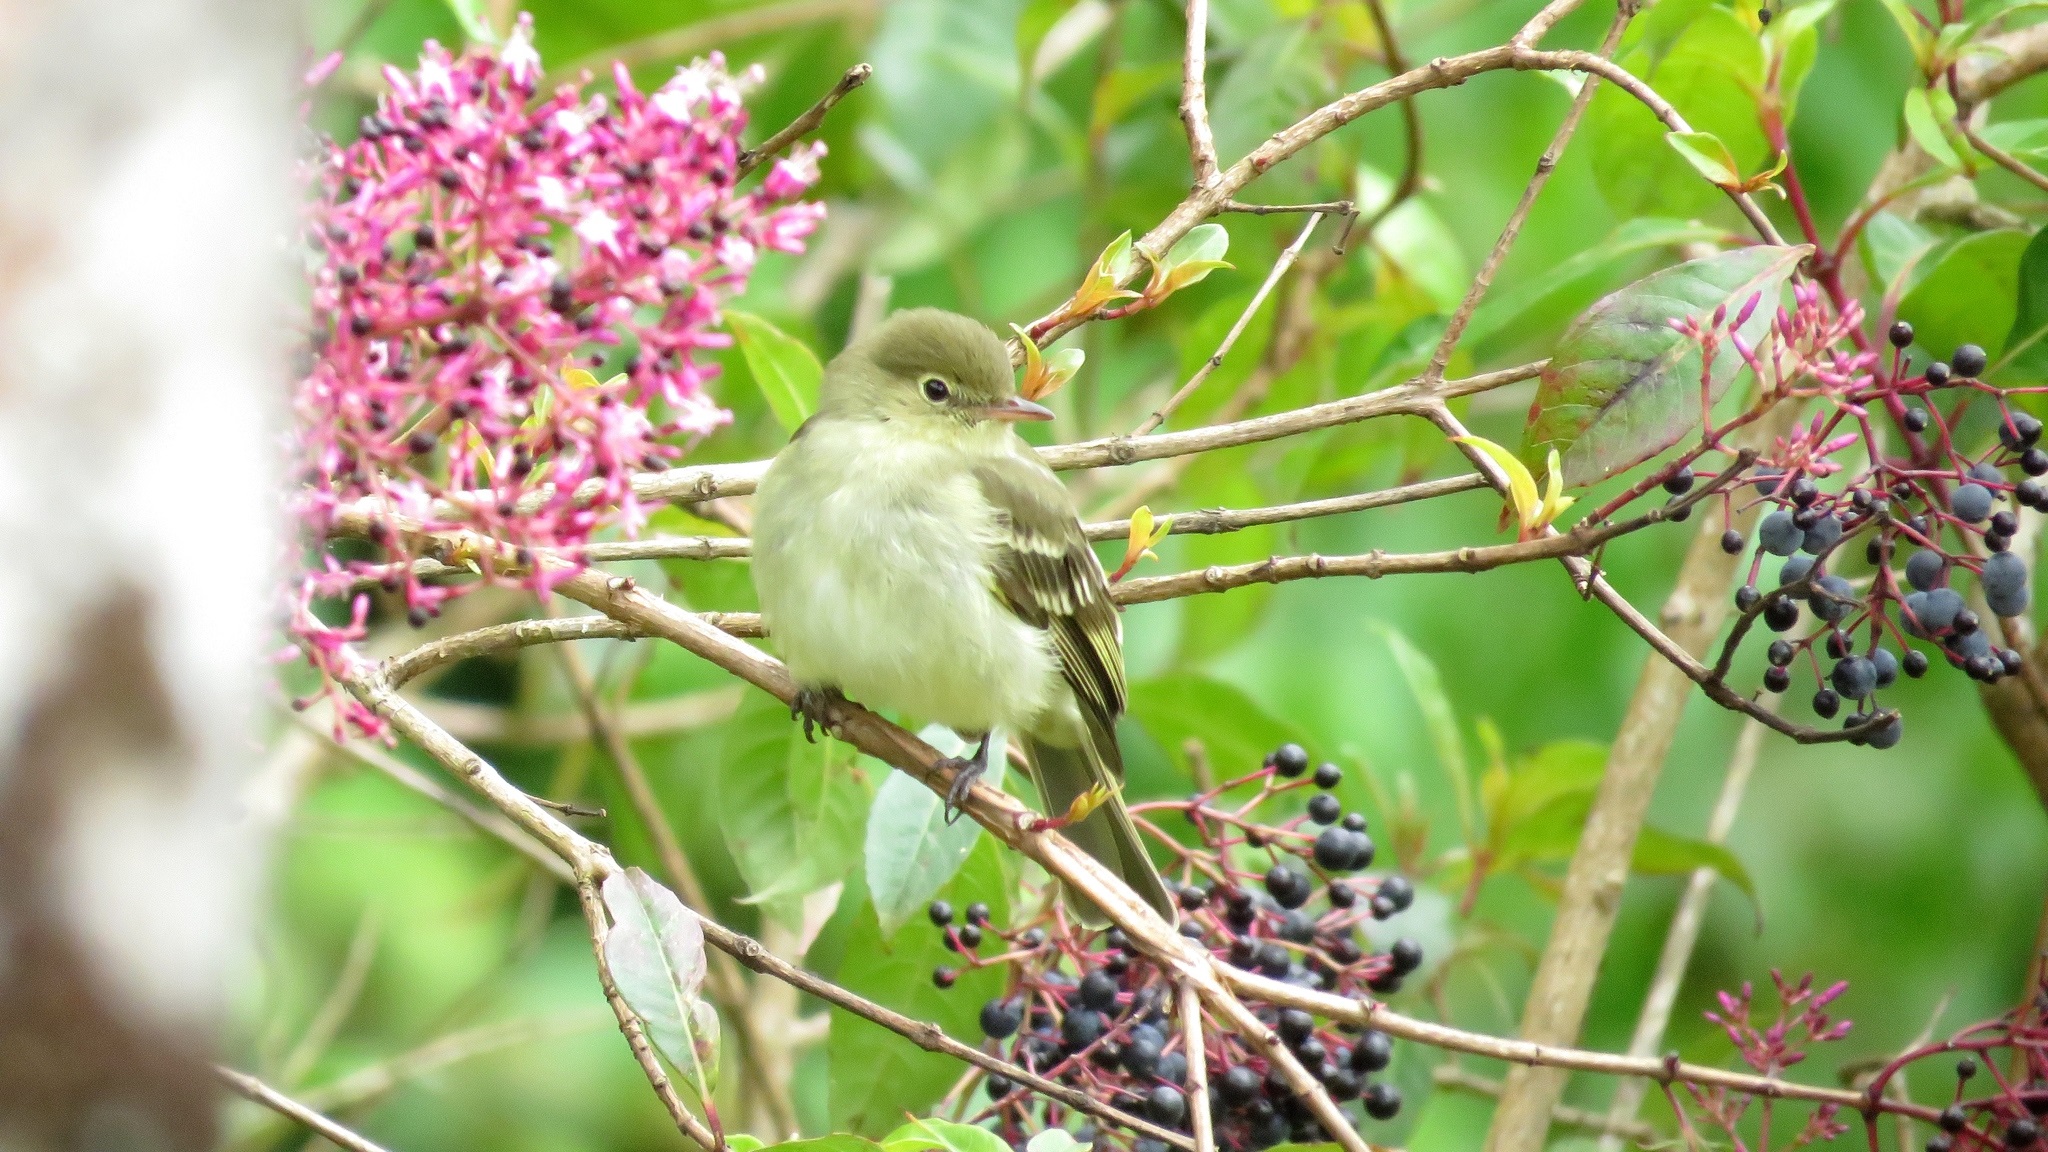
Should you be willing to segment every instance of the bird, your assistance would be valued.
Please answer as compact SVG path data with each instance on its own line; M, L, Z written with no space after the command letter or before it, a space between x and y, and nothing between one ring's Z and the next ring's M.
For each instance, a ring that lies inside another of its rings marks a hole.
M952 817L988 764L990 732L1002 730L1022 739L1032 780L1048 814L1074 816L1060 829L1076 846L1105 865L1171 922L1173 904L1120 795L1124 767L1114 727L1127 702L1120 616L1070 494L1015 430L1019 422L1050 420L1052 411L1018 394L1005 344L991 329L971 318L931 307L898 311L850 343L824 370L816 409L772 461L755 490L752 574L765 626L798 688L792 713L821 726L839 699L945 726L978 744L970 758L955 758L946 809ZM1068 907L1086 923L1102 924L1101 909L1069 890Z

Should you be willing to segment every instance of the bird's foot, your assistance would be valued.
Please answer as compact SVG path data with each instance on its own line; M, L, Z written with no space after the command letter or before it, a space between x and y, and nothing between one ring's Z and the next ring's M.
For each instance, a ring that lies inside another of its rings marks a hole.
M1077 796L1063 813L1056 816L1037 817L1025 823L1023 830L1028 833L1055 831L1084 820L1103 804L1116 795L1117 790L1098 784Z
M806 740L815 744L814 729L823 729L829 736L834 720L832 713L837 705L846 702L846 697L835 687L799 688L791 705L791 719L801 719Z
M945 819L949 825L956 822L974 786L987 771L989 751L989 737L985 733L971 758L947 757L940 762L940 767L952 770L955 774L946 794Z

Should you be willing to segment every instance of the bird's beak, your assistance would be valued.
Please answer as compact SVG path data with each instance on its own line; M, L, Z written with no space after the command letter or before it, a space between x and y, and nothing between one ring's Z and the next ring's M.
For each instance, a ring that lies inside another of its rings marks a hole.
M1047 421L1054 419L1054 413L1049 409L1034 402L1013 396L998 403L979 407L978 412L986 419L1006 422Z

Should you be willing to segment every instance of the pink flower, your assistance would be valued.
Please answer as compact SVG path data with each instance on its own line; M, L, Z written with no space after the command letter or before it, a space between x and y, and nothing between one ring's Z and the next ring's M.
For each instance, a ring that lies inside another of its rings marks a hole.
M599 530L635 531L645 518L632 490L634 475L680 458L681 445L730 419L704 389L717 370L699 351L723 346L718 303L743 289L761 248L796 252L823 210L795 200L816 180L818 149L809 148L775 166L755 189L734 186L745 115L737 85L716 57L685 68L649 98L617 68L618 98L586 97L576 84L535 99L542 68L524 15L497 58L478 51L456 58L429 41L413 74L387 69L389 89L352 143L329 145L304 169L311 192L304 239L313 253L304 372L294 395L297 490L292 507L317 547L346 508L414 519L430 530L466 529L498 539L521 555L574 555ZM514 573L428 584L418 577L410 544L377 520L372 557L342 560L319 549L296 582L290 628L331 685L368 627L371 585L401 597L415 624L479 583L515 581L543 594L571 568L521 561ZM316 606L347 598L348 626L326 625ZM345 710L350 724L376 731L376 717L358 708Z

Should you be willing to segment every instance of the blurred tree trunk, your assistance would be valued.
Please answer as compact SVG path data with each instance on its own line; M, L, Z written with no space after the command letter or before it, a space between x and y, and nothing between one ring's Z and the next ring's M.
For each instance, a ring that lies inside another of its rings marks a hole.
M271 437L280 377L271 354L279 324L289 102L282 6L257 0L0 0L0 788L0 1146L9 1149L203 1149L213 1144L216 1097L207 1062L233 964L244 960L258 858L240 793L258 759L249 728L276 558Z

